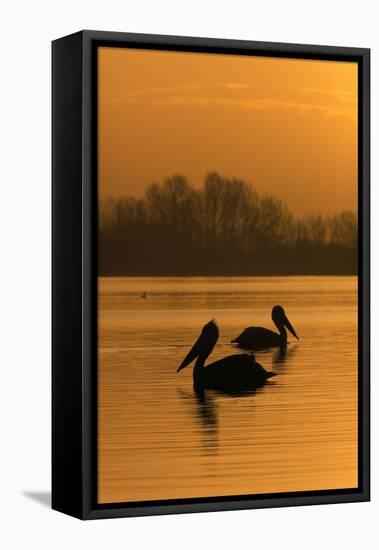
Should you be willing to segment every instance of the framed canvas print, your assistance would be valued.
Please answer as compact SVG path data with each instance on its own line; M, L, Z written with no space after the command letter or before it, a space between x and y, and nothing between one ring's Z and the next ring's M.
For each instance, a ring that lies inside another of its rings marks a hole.
M52 489L53 509L84 519L361 501L369 500L369 49L84 31L53 41L53 474Z

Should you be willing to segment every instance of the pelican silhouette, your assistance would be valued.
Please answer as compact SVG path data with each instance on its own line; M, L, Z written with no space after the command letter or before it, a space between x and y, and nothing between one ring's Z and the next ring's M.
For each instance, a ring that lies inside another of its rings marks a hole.
M282 306L277 305L272 308L272 320L280 333L277 333L268 329L260 327L248 327L237 337L230 342L237 343L242 348L255 350L273 347L283 347L287 346L287 335L286 328L290 331L295 338L299 340L299 339L295 331L287 317Z
M205 362L213 350L217 342L219 335L219 331L216 323L213 319L204 326L199 337L194 345L182 362L177 371L178 372L190 364L196 359L193 371L193 377L195 388L199 388L221 390L228 390L241 388L256 387L264 384L267 379L275 375L273 372L268 372L259 364L255 360L254 355L244 354L238 354L225 357L205 367Z

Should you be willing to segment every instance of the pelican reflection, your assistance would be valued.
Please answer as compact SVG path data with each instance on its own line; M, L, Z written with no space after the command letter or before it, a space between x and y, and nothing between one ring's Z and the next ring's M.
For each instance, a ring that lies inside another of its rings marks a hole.
M287 346L278 348L273 354L272 359L272 364L274 368L280 368L282 373L284 367L294 356L297 350L298 346L296 343L295 345Z
M219 424L219 410L220 398L226 397L232 406L237 404L240 398L244 398L253 397L263 390L263 386L276 384L270 381L248 389L232 390L209 390L197 385L193 385L193 393L181 389L177 389L179 396L189 404L196 405L192 409L196 415L197 423L201 429L202 446L205 454L214 454L218 448ZM250 404L253 406L253 399Z

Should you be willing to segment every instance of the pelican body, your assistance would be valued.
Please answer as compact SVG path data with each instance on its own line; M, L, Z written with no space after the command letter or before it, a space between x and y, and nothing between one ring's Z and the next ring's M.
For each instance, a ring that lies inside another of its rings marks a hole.
M236 338L231 343L237 343L242 349L256 350L274 347L287 347L287 328L296 339L299 339L295 331L287 317L282 306L277 305L272 308L272 320L278 330L278 333L268 329L260 327L248 327Z
M193 371L193 378L195 387L200 387L206 389L217 389L221 390L226 389L247 388L256 387L264 384L267 379L275 375L273 372L268 372L259 364L255 360L254 355L244 354L231 355L205 366L205 362L213 350L217 342L219 335L218 327L214 321L211 321L204 326L198 339L177 370L178 372L190 364L196 359Z

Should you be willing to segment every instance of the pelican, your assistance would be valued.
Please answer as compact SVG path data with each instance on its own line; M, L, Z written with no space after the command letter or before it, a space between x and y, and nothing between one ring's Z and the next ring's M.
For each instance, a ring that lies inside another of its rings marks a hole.
M277 305L272 308L272 320L280 333L277 333L268 329L260 327L248 327L237 337L230 342L234 343L238 343L241 348L248 349L261 349L273 347L287 347L287 335L286 328L290 331L295 338L299 340L299 339L295 331L287 317L282 306Z
M205 367L205 362L213 350L217 342L219 335L219 331L216 323L213 319L204 326L199 337L194 345L182 362L177 371L178 372L190 364L196 359L193 371L193 377L195 388L213 389L220 390L225 389L242 388L263 385L267 379L275 375L273 372L268 372L260 365L255 360L254 355L244 354L238 354L225 357Z

